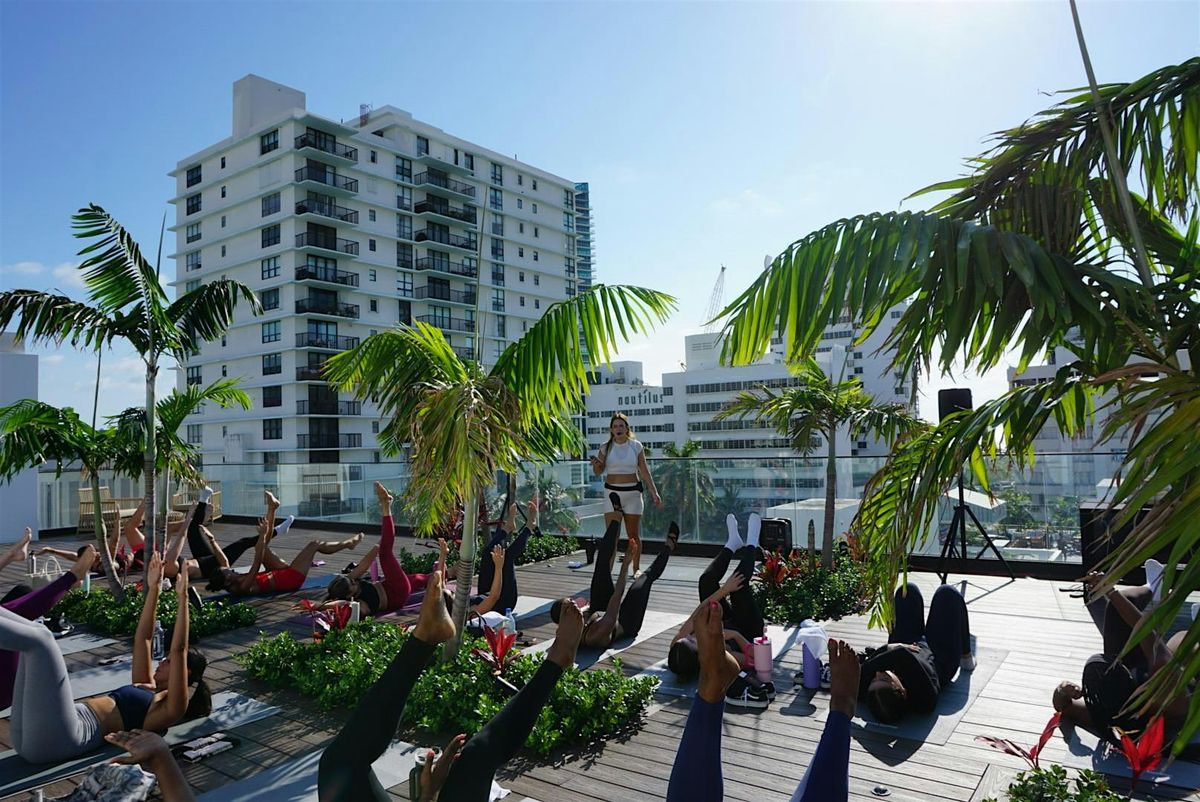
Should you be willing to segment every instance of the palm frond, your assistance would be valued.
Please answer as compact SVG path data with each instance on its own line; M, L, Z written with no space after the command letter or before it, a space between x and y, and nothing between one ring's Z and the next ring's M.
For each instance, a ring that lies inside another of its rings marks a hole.
M166 309L166 317L172 324L171 349L177 358L184 358L199 347L201 343L218 339L234 321L237 305L240 299L250 304L252 316L262 313L261 304L253 290L243 283L228 279L221 279L203 285L179 298Z
M73 408L58 408L40 401L25 399L0 409L0 478L7 481L23 471L47 463L55 463L56 477L61 475L67 464L78 461L94 469L107 462L112 453L112 436L110 431L94 429L81 419Z
M143 329L158 331L166 328L167 322L162 313L167 304L167 298L154 267L143 257L139 245L129 232L111 215L97 204L91 204L75 213L72 222L76 238L97 240L81 249L79 255L87 257L78 268L84 272L83 280L93 300L106 312L110 313L140 304Z
M124 334L120 321L105 311L62 295L55 295L27 289L18 289L0 293L0 330L5 330L15 317L18 321L13 333L18 340L44 340L60 344L67 341L71 346L95 349L110 344L113 339Z
M665 321L675 306L675 299L667 294L639 287L625 286L608 286L600 284L568 300L553 304L523 336L504 351L490 373L502 378L511 391L526 402L522 406L523 414L533 414L535 408L544 407L552 417L576 411L588 389L584 351L593 363L609 362L618 344L635 334L648 333L657 324Z

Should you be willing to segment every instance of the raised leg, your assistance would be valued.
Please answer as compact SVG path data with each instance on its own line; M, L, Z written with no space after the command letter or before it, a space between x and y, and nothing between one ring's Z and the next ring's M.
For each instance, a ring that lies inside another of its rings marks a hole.
M910 582L905 587L896 589L894 597L895 623L888 637L888 643L916 643L925 633L924 606L922 594L917 586Z
M595 564L590 591L589 609L593 611L603 611L607 606L615 590L611 574L611 566L615 556L618 536L620 529L620 523L619 519L610 522L603 537Z
M925 637L934 656L935 663L943 683L949 681L958 669L962 658L971 654L968 610L962 595L951 585L941 585L935 592L930 604L928 617L925 628Z
M618 614L618 625L621 637L636 637L644 619L649 597L653 582L660 578L674 549L675 541L668 540L663 549L656 557L650 568L636 579L627 591Z
M759 552L758 546L747 545L738 550L736 556L739 561L735 572L741 574L745 579L743 586L728 596L731 627L750 640L762 636L765 630L765 625L762 614L754 600L750 587L750 580L754 574L754 568Z

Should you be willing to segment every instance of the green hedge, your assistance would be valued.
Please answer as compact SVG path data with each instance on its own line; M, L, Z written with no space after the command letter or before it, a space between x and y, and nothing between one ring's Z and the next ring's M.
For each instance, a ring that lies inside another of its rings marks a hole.
M366 621L328 634L322 643L300 642L285 632L270 638L263 636L237 659L253 677L279 688L293 689L316 700L322 708L353 707L373 682L379 677L409 635L390 623ZM543 757L560 747L583 744L610 737L637 723L650 703L657 680L650 678L626 678L619 669L583 671L573 668L563 674L525 745ZM457 660L449 664L432 663L421 675L409 697L401 720L408 726L442 734L475 733L508 702L485 663L469 653L472 646L486 647L481 639L467 638ZM519 655L508 668L504 677L519 688L533 676L543 657Z
M818 555L816 568L809 569L807 553L801 553L795 558L776 554L768 556L751 584L753 595L765 620L782 625L795 625L806 619L820 620L835 620L847 615L859 614L867 609L869 599L865 573L861 562L854 559L840 543L834 554L834 567L832 571L822 569Z
M124 601L118 602L108 589L93 588L89 595L78 589L71 590L51 611L63 614L68 621L86 626L91 630L109 636L125 636L134 634L140 617L145 595L131 587L126 590ZM189 627L190 639L194 642L199 638L255 624L258 611L249 604L223 601L207 603L200 608L191 608ZM175 591L168 591L160 594L157 607L157 618L168 632L174 625L178 603Z
M517 565L529 564L569 554L581 548L576 537L544 534L531 536L527 542L525 550L517 561ZM400 561L406 573L430 573L437 558L437 550L427 549L417 553L411 553L406 550L401 555ZM448 560L452 562L457 561L459 554L458 545L451 544ZM478 545L481 552L486 541ZM484 555L479 554L476 562L482 559Z
M1110 791L1103 775L1091 770L1081 770L1072 783L1062 766L1052 765L1019 773L1003 798L1009 802L1119 802L1127 798ZM997 802L994 797L984 802Z

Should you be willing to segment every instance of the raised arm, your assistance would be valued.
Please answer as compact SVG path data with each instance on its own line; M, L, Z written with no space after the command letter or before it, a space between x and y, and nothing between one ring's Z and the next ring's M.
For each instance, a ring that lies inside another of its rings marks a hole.
M156 551L152 553L147 567L145 597L142 610L132 644L132 683L142 685L153 684L152 643L156 619L156 613L161 585L163 569L161 555Z
M726 582L708 597L701 602L701 607L713 603L718 603L723 599L742 587L744 583L744 579L741 574L735 571ZM693 617L689 617L680 628L673 641L678 641L692 634L694 630ZM726 630L725 640L734 639L741 645L745 639L739 634Z
M375 545L364 555L355 568L348 575L351 580L358 580L369 573L371 564L377 559L379 552L379 546Z
M1117 613L1125 624L1129 626L1131 630L1136 629L1143 617L1143 612L1115 587L1109 589L1105 595L1111 609ZM1138 645L1149 663L1153 666L1157 663L1166 647L1158 633L1154 632L1144 637ZM1082 581L1089 588L1093 587L1104 579L1104 575L1100 572L1090 572Z
M48 555L60 558L68 559L74 561L78 556L75 552L63 549L46 546L39 548L36 552L37 555ZM0 568L7 564L0 558Z
M503 581L503 567L505 556L505 549L501 546L495 546L490 556L493 561L494 567L492 583L487 596L482 602L475 607L475 612L482 614L494 609L501 596Z
M170 726L183 718L188 706L188 666L187 653L189 641L190 609L188 594L188 574L186 569L181 567L175 585L178 595L177 616L170 646L170 664L166 713L168 720L165 726Z

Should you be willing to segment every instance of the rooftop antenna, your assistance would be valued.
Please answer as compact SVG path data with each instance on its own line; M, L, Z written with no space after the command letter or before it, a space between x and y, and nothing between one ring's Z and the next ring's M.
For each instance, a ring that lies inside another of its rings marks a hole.
M366 126L368 122L369 114L372 109L371 104L361 103L359 109L359 124L360 128Z
M722 263L718 277L714 285L708 308L704 320L704 324L703 332L710 333L715 330L717 324L715 318L720 314L725 277L726 268Z

